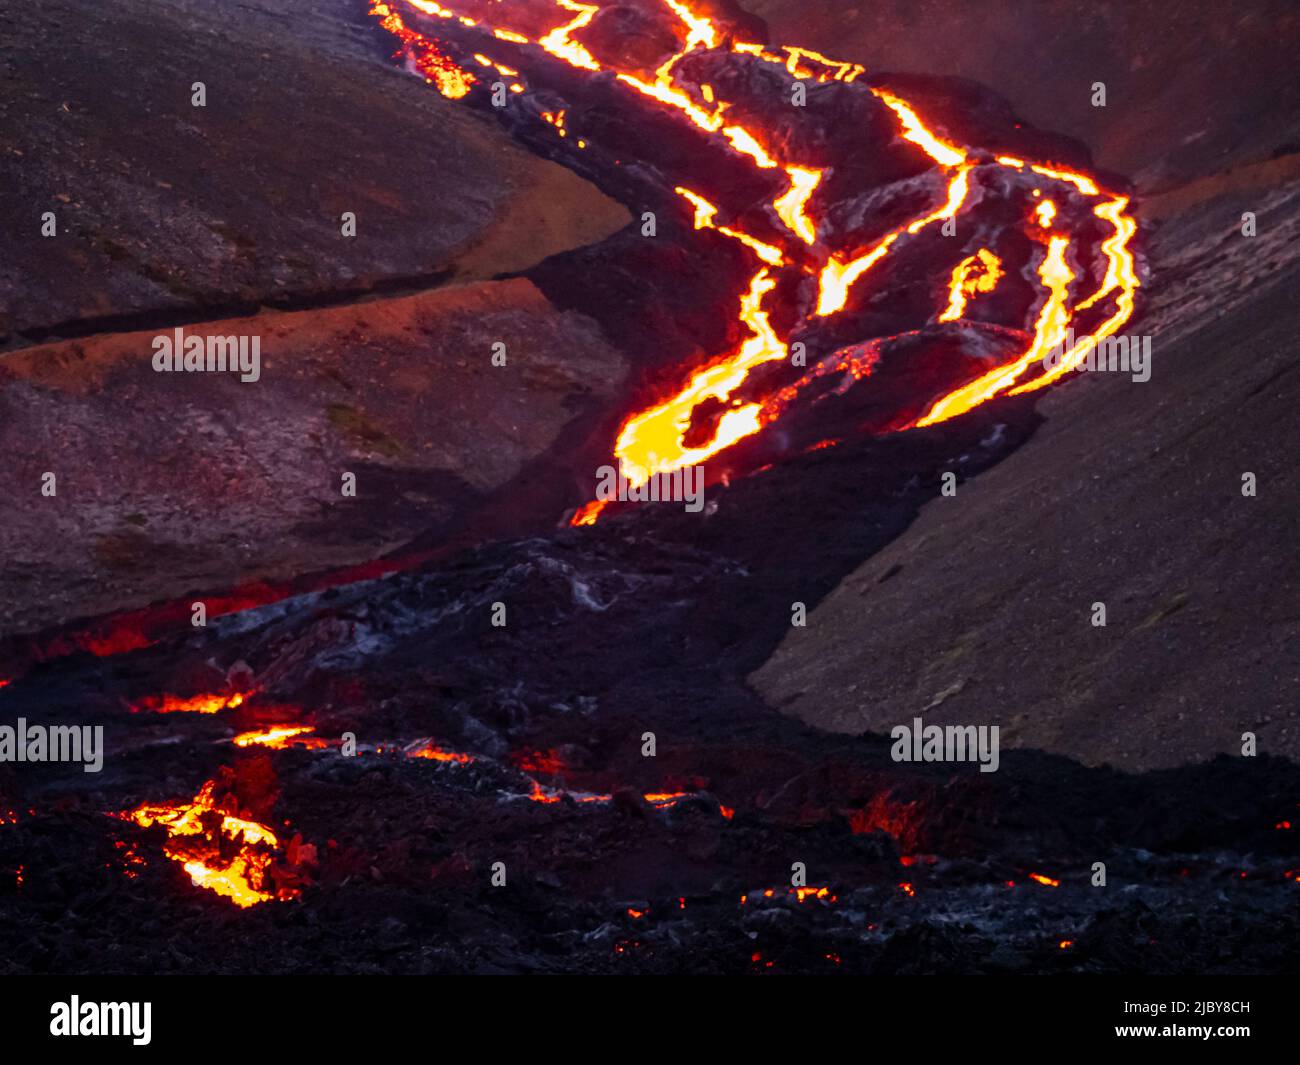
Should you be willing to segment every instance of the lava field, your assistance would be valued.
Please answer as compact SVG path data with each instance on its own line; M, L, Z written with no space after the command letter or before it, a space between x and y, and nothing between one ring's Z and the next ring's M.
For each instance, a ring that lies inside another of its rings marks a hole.
M1082 459L1043 442L1078 393L1104 395L1073 371L1116 334L1164 326L1203 311L1167 295L1235 264L1172 266L1171 233L1190 247L1201 215L1162 226L1141 211L1142 184L1096 164L1083 141L1026 122L996 90L960 76L879 72L782 40L741 0L360 0L332 5L303 48L371 72L378 123L410 123L367 152L382 172L392 154L395 245L359 263L334 250L300 286L259 247L235 237L242 270L152 266L141 277L171 277L164 307L139 283L60 326L12 299L0 364L0 420L11 415L14 484L67 468L57 496L13 508L0 633L0 724L42 726L103 730L102 769L72 761L0 765L0 970L9 973L1294 974L1300 967L1300 765L1296 764L1294 546L1271 510L1258 519L1278 598L1254 599L1222 570L1224 594L1255 608L1270 703L1253 704L1249 679L1202 686L1238 716L1177 719L1203 756L1137 763L1127 729L1141 705L1060 725L1023 726L1017 678L1093 639L1091 600L1197 667L1165 625L1195 622L1208 641L1230 624L1189 591L1078 593L1072 635L1014 630L1035 553L1104 552L1068 521L1026 544L991 504L984 539L944 554L939 593L897 613L899 628L964 610L1007 619L1007 630L920 647L927 698L886 702L880 676L918 670L883 658L886 632L827 627L822 603L850 616L915 578L916 562L864 569L900 544L936 555L921 520L979 494L985 476L1032 460L1027 495ZM545 225L484 179L479 227L421 259L415 144L458 178L498 151L533 157ZM260 330L264 360L258 380L152 372L150 338L173 327L199 336ZM1003 727L998 765L900 760L888 726L918 720ZM1053 691L1062 707L1082 707L1108 671L1141 678L1145 661L1115 639ZM1211 466L1201 427L1168 431L1151 454L1198 440L1195 477L1221 478L1224 510L1238 505L1239 465ZM996 595L973 596L961 578L1005 522L1008 568ZM637 500L658 478L702 467L703 506ZM864 681L836 685L845 723L818 728L821 663ZM1136 520L1116 533L1173 553L1167 527ZM1294 518L1294 475L1275 471L1268 493ZM1295 382L1268 364L1261 393L1282 404ZM600 469L619 471L631 498L597 497ZM95 246L122 270L136 252L103 236ZM314 184L282 146L275 171ZM1293 225L1300 194L1269 207ZM1296 277L1280 251L1269 270ZM328 211L351 202L327 187Z

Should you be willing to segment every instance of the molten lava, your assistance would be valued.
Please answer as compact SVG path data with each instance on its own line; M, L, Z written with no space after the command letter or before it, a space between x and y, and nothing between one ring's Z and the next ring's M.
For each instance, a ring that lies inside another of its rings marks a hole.
M950 296L948 306L938 318L940 322L955 321L963 317L969 300L978 294L992 292L1002 276L1001 262L997 256L982 247L976 254L966 258L954 269L950 284Z
M984 402L1010 387L1034 362L1039 361L1064 339L1070 322L1070 313L1067 305L1069 286L1075 276L1064 259L1070 240L1063 236L1051 236L1047 253L1039 267L1039 277L1049 294L1039 311L1032 344L1021 356L1009 363L993 370L942 398L916 423L920 427L931 425L963 413Z
M229 694L203 694L187 697L182 697L168 694L160 696L150 696L132 705L131 712L214 714L227 709L234 709L242 705L251 693L245 692L237 692Z
M238 810L232 810L235 801L229 796L219 800L215 794L218 782L211 780L205 783L193 800L159 804L146 803L119 816L145 828L158 824L165 828L169 837L163 851L168 857L181 863L195 885L212 891L245 908L270 900L296 898L296 889L274 889L269 882L268 870L274 860L279 841L274 831L264 824L238 816Z
M474 761L474 756L465 753L449 751L429 743L417 745L414 749L408 749L406 753L408 757L465 765Z
M245 732L234 737L232 741L238 747L260 746L276 749L283 749L293 746L307 746L315 748L322 748L328 745L326 740L304 735L315 731L311 726L281 725L260 730Z
M417 70L447 98L458 99L467 95L477 80L472 74L463 70L440 50L436 42L415 31L410 30L390 5L382 0L372 0L370 14L379 19L384 28L399 38ZM412 5L430 14L443 14L436 4L416 3Z
M1020 393L1045 387L1079 364L1100 339L1113 334L1131 317L1139 284L1129 243L1136 230L1126 197L1106 194L1087 174L1005 155L992 158L976 146L959 144L930 127L912 104L886 89L859 82L865 68L793 46L771 48L742 40L685 0L643 0L638 6L658 13L677 40L677 50L664 58L651 76L623 55L606 56L585 34L608 2L569 0L508 5L476 0L442 3L410 0L410 7L476 39L464 49L477 63L514 74L516 57L508 67L490 55L492 45L505 41L515 56L538 61L536 49L584 76L603 74L696 127L705 137L720 138L755 170L784 174L783 189L768 202L775 239L717 222L720 210L697 191L678 186L677 192L693 206L696 229L710 229L746 248L758 261L737 313L748 339L689 374L678 390L625 419L612 448L626 480L637 486L656 474L700 464L773 423L817 373L760 400L739 398L756 368L788 357L787 341L772 326L766 302L778 285L777 271L797 271L812 282L815 304L801 309L804 322L844 312L857 285L888 257L903 253L920 234L971 209L976 178L984 190L1000 171L1061 188L1061 197L1040 199L1023 226L1043 246L1035 271L1043 294L1032 316L1032 338L1023 353L936 398L910 426L925 427L956 417L1003 393ZM714 83L691 80L684 61L720 52L780 67L793 79L859 84L893 114L898 138L923 153L942 179L943 195L929 208L860 248L827 247L811 207L828 168L787 155L774 131L731 119L741 101L725 98ZM395 4L372 0L372 14L399 39L410 62L447 97L460 98L475 88L473 75L449 62L437 42L407 26ZM936 289L938 322L959 321L972 298L992 292L1007 271L998 256L984 247L960 262ZM1106 275L1092 295L1078 300L1070 257L1080 254L1078 210L1064 211L1058 199L1088 200L1092 215L1112 232L1101 248L1106 260ZM1033 373L1034 363L1073 328L1080 338L1053 370ZM565 138L572 132L572 120L563 109L537 113ZM704 404L722 407L705 439L692 423ZM594 524L606 504L592 501L572 516L573 525ZM1076 317L1107 300L1111 313L1087 330ZM837 368L860 378L869 367L843 365Z

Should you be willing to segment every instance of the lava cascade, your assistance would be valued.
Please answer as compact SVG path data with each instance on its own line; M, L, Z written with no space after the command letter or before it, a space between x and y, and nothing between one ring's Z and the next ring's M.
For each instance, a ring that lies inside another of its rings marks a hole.
M753 398L742 394L759 367L789 358L789 341L772 324L767 302L778 285L778 271L798 271L815 297L801 316L806 323L842 315L865 278L919 234L976 209L975 181L996 170L1053 191L1026 211L1022 228L1039 251L1024 272L1039 285L1040 297L1021 326L1029 340L1021 352L930 401L892 429L927 427L961 415L998 396L1041 390L1080 364L1099 341L1117 332L1132 316L1139 283L1130 242L1136 231L1127 196L1104 191L1092 177L1050 162L1035 162L958 143L929 126L910 101L867 81L865 68L794 46L773 47L737 39L734 31L686 0L641 0L640 9L666 21L678 45L649 75L626 58L606 56L583 36L607 4L560 0L509 3L371 0L371 12L400 42L407 61L446 97L468 97L477 80L469 69L447 70L463 36L472 61L506 78L509 93L526 93L519 57L537 58L539 52L587 77L608 77L691 124L705 137L720 138L754 170L785 175L768 205L777 239L717 222L721 210L699 191L681 183L675 190L694 213L694 225L738 242L756 262L737 313L747 339L692 371L678 389L625 418L612 448L624 476L634 486L654 475L701 463L771 425L795 403L817 369L790 385ZM942 179L944 194L934 204L862 247L838 247L810 206L831 168L783 155L774 131L733 119L743 101L724 98L717 86L683 74L685 60L715 52L728 52L748 62L779 66L794 80L861 85L894 115L897 137L923 152ZM935 282L936 304L931 324L957 322L1007 276L1010 269L992 249L981 248ZM1101 244L1105 272L1094 292L1078 292L1086 274L1070 265L1087 254L1084 229L1100 225L1111 234ZM548 110L537 115L563 139L574 133L572 114ZM875 361L832 357L834 369L857 377L871 374ZM705 404L721 409L705 439L692 426ZM1078 337L1051 369L1041 369L1042 356L1070 336ZM595 523L605 504L593 501L577 511L573 524ZM428 34L407 25L412 16L434 24ZM512 50L511 63L492 55L493 45ZM1063 211L1066 200L1082 202L1083 210Z

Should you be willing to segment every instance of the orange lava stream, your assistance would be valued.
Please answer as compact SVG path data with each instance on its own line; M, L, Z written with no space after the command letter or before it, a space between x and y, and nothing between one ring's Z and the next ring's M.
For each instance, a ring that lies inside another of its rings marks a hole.
M465 753L449 751L431 744L406 752L408 757L465 765L474 761L474 756Z
M822 178L822 171L794 166L786 168L791 180L790 188L785 195L774 201L774 207L782 221L808 245L815 244L817 237L816 224L806 212L807 203L816 190Z
M293 898L293 892L275 893L269 889L265 875L279 845L278 837L268 826L222 811L214 797L215 781L208 781L192 801L160 804L146 803L120 816L143 827L161 824L170 836L164 850L168 857L180 862L195 884L229 899L242 908L278 898ZM222 836L238 847L235 855L227 861L222 859Z
M602 512L606 509L610 501L596 499L582 505L574 515L569 524L575 526L583 526L594 525Z
M940 399L916 424L921 427L937 423L969 410L1006 389L1034 362L1041 359L1051 348L1063 339L1070 320L1070 313L1067 307L1069 285L1074 276L1064 258L1070 240L1062 235L1049 238L1048 250L1039 268L1039 276L1051 295L1040 309L1032 344L1021 356L1009 363L994 369Z
M1127 251L1127 242L1136 231L1136 222L1124 213L1128 200L1123 196L1096 208L1095 214L1112 223L1116 233L1102 245L1109 262L1108 272L1096 294L1075 308L1076 312L1091 306L1103 296L1119 289L1115 312L1091 334L1086 336L1067 352L1055 368L1012 390L1010 394L1015 395L1044 387L1079 365L1099 341L1114 334L1132 315L1135 303L1135 291L1139 287L1131 256Z
M903 138L918 146L937 163L944 167L954 167L965 161L966 153L961 149L943 140L929 130L906 102L883 89L873 89L873 94L895 112L903 128Z
M532 789L526 797L531 801L543 804L557 804L563 802L566 797L579 804L601 804L613 802L613 794L576 792L546 786L533 779ZM657 809L668 809L684 799L697 793L691 792L652 792L641 795L645 802ZM719 812L725 819L730 820L735 812L719 803Z
M897 240L904 235L913 235L937 220L953 217L963 204L968 193L970 166L959 166L949 184L947 198L944 204L932 212L895 229L879 240L875 246L864 254L847 262L834 255L823 269L820 278L820 288L816 315L825 316L841 311L846 304L849 290L866 272L886 255Z
M950 284L950 298L947 308L938 318L939 322L959 320L964 314L968 300L977 294L992 292L1002 275L1001 262L997 256L982 247L977 253L964 259L953 271Z
M765 266L756 274L742 303L740 317L752 334L736 354L695 373L685 387L669 399L627 420L614 446L624 475L632 485L642 484L652 475L698 464L732 444L759 431L762 404L750 403L731 406L717 421L712 439L697 448L682 443L695 408L707 399L727 401L756 365L785 358L788 350L772 328L761 303L776 283Z
M176 713L192 713L213 714L228 709L235 709L242 705L251 692L228 694L201 694L189 697L182 697L168 694L160 697L150 696L132 705L131 712Z
M600 66L584 47L571 39L570 35L588 24L599 10L599 5L582 4L574 0L555 0L559 6L577 13L575 18L568 23L556 29L538 42L545 50L577 67L593 71L600 71Z
M697 230L706 228L713 229L743 244L751 250L764 262L772 266L785 265L786 258L779 248L729 227L716 225L713 220L717 213L717 208L701 196L683 187L677 187L675 191L689 201L695 208L694 226Z
M261 746L276 749L285 749L293 745L294 738L315 731L311 726L287 726L274 726L261 730L246 732L234 737L232 741L238 747ZM308 743L312 746L325 747L325 740L297 741L301 743Z
M398 14L383 0L371 0L370 14L378 18L385 29L397 36L408 50L417 68L429 83L434 84L441 94L451 99L458 99L467 95L477 80L472 74L463 70L453 61L442 53L434 41L408 28ZM420 0L410 0L411 4L426 13L448 18L454 16L437 5Z
M578 38L605 4L554 0L560 20L537 39L537 46L578 70L612 72L619 82L677 112L707 134L719 134L759 170L782 170L789 181L770 206L775 220L814 255L808 258L714 221L718 210L700 195L680 187L677 191L695 207L695 228L709 228L744 245L761 260L737 313L750 336L738 348L692 374L676 393L627 418L613 447L624 477L635 486L658 474L701 463L763 428L800 389L795 385L763 404L732 399L755 367L787 357L787 346L771 327L762 301L777 286L772 271L795 263L818 284L814 315L828 317L845 309L852 288L890 253L932 223L955 218L969 202L971 172L978 166L1024 170L1067 186L1066 194L1102 199L1092 210L1113 232L1101 247L1107 261L1105 276L1097 291L1071 309L1070 288L1076 277L1066 261L1070 235L1051 231L1059 213L1053 201L1038 204L1028 225L1046 237L1046 252L1037 270L1044 297L1036 311L1033 338L1025 352L939 398L908 428L930 426L962 414L1002 393L1018 394L1045 387L1079 364L1100 339L1114 334L1132 315L1139 284L1129 243L1136 230L1126 197L1104 193L1090 177L1055 165L1002 156L991 161L933 131L906 100L877 86L868 88L897 118L900 138L919 148L948 178L944 203L888 233L857 254L830 251L819 244L818 222L808 210L826 172L802 161L782 159L762 133L727 120L730 101L717 99L713 86L679 84L675 68L688 53L723 48L783 67L795 78L851 83L866 72L861 65L833 60L807 49L783 45L775 52L757 44L732 40L686 0L660 0L681 24L680 49L659 66L653 79L597 60ZM371 0L371 13L403 42L418 67L444 95L455 97L469 93L473 75L447 72L445 58L430 39L408 28L389 2ZM1003 273L996 257L983 250L954 269L940 321L956 321L972 294L991 292ZM1075 344L1055 368L1020 382L1033 363L1064 338L1076 315L1109 298L1115 303L1112 314ZM710 400L725 407L706 442L685 443L696 407ZM427 14L473 26L476 21L428 0L408 0L412 7ZM575 525L594 524L607 503L593 500L570 520ZM532 39L512 28L493 26L494 37L523 45ZM564 134L563 116L547 118Z

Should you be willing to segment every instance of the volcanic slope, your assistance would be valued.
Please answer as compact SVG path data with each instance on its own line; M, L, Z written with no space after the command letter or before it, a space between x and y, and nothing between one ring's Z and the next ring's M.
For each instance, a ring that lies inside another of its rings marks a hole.
M1137 173L1148 277L1139 313L1125 331L1152 337L1152 377L1143 384L1119 374L1076 374L1038 406L1045 423L1018 453L959 487L955 499L936 496L909 530L843 581L750 679L767 702L825 729L884 731L919 714L936 723L999 723L1004 741L1132 769L1188 763L1222 752L1240 754L1243 732L1257 733L1261 749L1300 756L1300 630L1295 611L1297 478L1290 457L1297 453L1296 285L1300 203L1294 78L1276 61L1286 33L1257 38L1272 8L1263 2L1234 12L1223 49L1206 49L1181 18L1155 31L1155 10L1106 6L1090 26L1087 49L1102 68L1124 67L1110 87L1127 86L1126 105L1094 110L1070 102L1080 85L1054 80L1029 93L1011 67L994 70L995 40L975 33L957 41L960 11L936 22L936 52L923 57L893 37L836 27L849 57L865 60L878 45L904 68L921 72L948 55L955 70L985 76L1028 113L1054 108L1064 125L1095 140L1101 160ZM1205 81L1174 77L1154 86L1144 69L1184 65L1198 47L1232 85L1193 104ZM1059 48L1062 29L1044 26L1046 5L1014 24L1018 33L1044 32L1044 48ZM777 26L794 10L778 0L752 0ZM1107 627L1090 624L1097 602L1107 605ZM1295 12L1276 12L1275 27L1294 26ZM826 26L800 18L814 42ZM1256 496L1242 495L1247 473L1257 482ZM1115 28L1134 20L1143 25L1127 36Z

